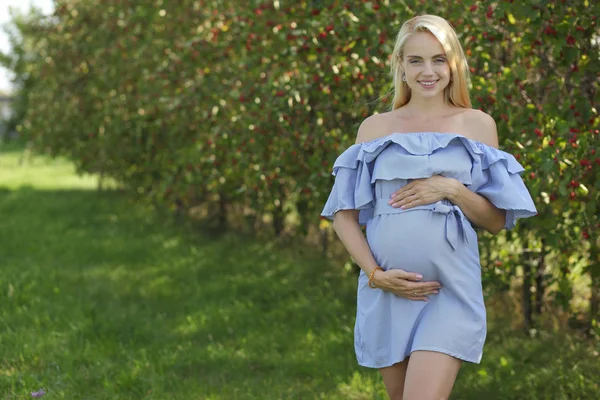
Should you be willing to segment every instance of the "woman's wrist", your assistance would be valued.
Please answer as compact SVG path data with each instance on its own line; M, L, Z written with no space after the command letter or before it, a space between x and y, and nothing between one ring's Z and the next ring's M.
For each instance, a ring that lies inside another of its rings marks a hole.
M369 275L370 279L369 280L369 286L372 288L381 288L381 284L383 283L383 278L385 270L384 270L380 267L378 267L371 271Z
M445 197L451 202L456 204L460 196L461 190L464 186L461 182L455 179L451 178L447 178L447 185L445 189Z
M379 266L377 266L371 270L368 274L368 286L372 288L377 288L376 283L375 276L381 273L384 270Z
M384 274L385 271L383 269L378 271L374 274L373 281L373 282L376 287L380 287L380 285L382 282L382 278Z

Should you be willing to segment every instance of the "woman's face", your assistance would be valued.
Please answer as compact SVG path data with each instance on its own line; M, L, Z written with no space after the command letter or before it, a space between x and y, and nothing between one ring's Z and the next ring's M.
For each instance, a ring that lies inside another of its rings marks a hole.
M402 63L406 77L406 82L411 89L411 96L435 97L443 92L450 82L451 70L443 47L434 35L428 32L418 32L409 37L405 43L404 48L404 55Z

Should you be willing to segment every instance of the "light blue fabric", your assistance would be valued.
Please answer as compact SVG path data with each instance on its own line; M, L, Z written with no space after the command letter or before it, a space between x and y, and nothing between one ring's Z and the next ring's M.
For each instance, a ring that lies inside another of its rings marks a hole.
M374 368L386 367L401 361L414 350L428 350L442 352L469 362L480 363L486 335L486 315L481 283L481 270L476 232L460 208L448 200L404 210L386 204L392 193L414 179L440 175L457 179L472 191L485 197L497 207L507 210L505 228L512 229L517 219L534 216L538 213L520 174L525 170L511 154L457 134L433 132L396 133L367 142L352 145L337 158L333 166L334 184L321 215L332 220L338 210L359 209L359 223L366 226L366 237L376 262L385 270L395 268L421 273L424 281L439 280L443 287L438 295L431 295L428 302L408 300L382 290L368 287L368 277L361 271L358 279L357 310L355 328L355 350L359 365Z

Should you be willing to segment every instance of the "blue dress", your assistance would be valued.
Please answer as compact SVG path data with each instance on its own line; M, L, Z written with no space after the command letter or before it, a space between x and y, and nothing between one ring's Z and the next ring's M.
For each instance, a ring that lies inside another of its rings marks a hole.
M359 223L366 226L366 238L377 264L385 270L396 268L423 274L423 281L438 280L442 286L440 293L428 296L429 301L412 301L383 290L370 288L366 274L361 270L358 280L356 321L354 331L354 345L358 363L364 367L383 368L399 362L416 350L427 350L441 352L468 362L480 363L486 334L486 314L482 289L478 239L475 230L460 208L448 200L404 210L387 204L391 194L414 179L440 175L457 179L472 191L485 197L497 207L506 210L505 230L513 228L517 219L537 215L536 208L520 174L525 170L512 155L459 134L432 132L395 133L370 141L352 145L337 158L333 166L334 184L321 215L332 220L337 210L359 210Z

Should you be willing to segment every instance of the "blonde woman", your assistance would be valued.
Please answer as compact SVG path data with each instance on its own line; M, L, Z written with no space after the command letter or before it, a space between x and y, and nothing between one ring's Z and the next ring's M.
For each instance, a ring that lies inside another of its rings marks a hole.
M520 176L523 169L513 156L499 149L496 126L493 118L481 111L472 109L468 91L468 70L466 58L454 30L442 17L423 15L407 20L399 32L392 57L391 70L395 94L391 112L370 116L359 127L356 142L339 156L333 166L335 182L321 215L333 220L334 230L361 269L358 285L355 331L355 351L359 365L379 369L390 398L408 400L448 399L462 362L480 363L486 332L486 314L482 290L477 237L474 226L494 233L514 227L516 219L536 215L536 208ZM359 226L366 225L366 239Z

